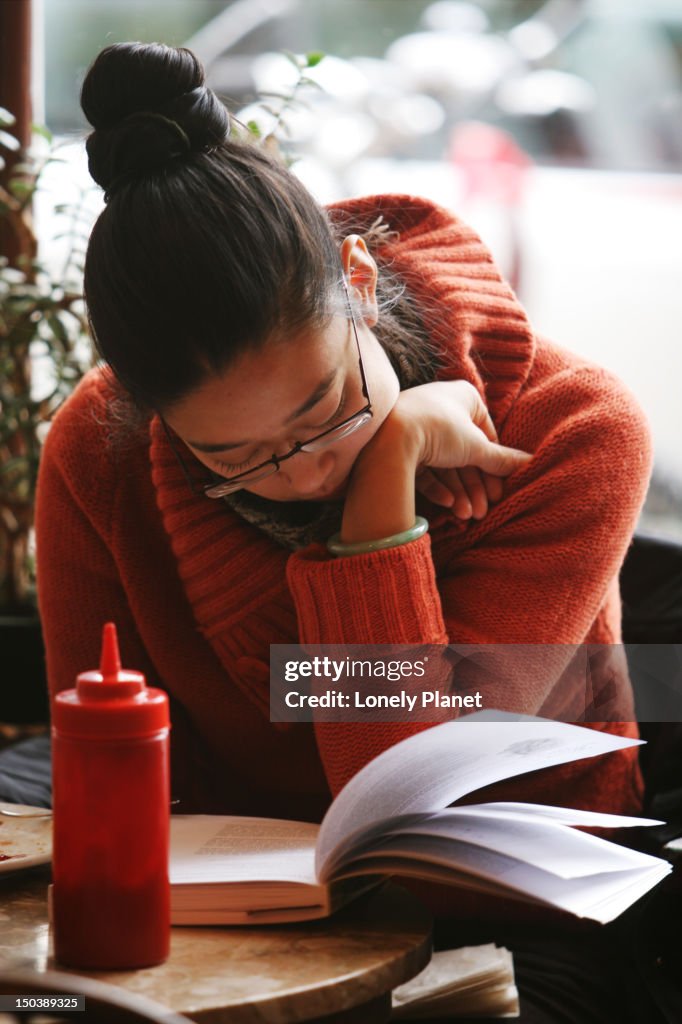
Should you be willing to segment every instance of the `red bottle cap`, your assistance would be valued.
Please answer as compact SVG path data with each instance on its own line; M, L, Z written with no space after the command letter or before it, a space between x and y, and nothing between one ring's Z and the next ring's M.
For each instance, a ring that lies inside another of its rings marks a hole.
M144 675L138 671L122 669L115 624L110 622L104 625L99 670L86 671L78 675L75 689L61 691L55 698L52 717L54 728L61 734L89 738L142 738L169 729L168 696L161 690L147 687Z

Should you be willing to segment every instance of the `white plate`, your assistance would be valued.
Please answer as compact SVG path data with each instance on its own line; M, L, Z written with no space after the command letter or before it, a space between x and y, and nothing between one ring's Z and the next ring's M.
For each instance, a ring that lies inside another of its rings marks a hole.
M52 848L52 821L51 816L35 817L15 817L0 815L0 874L12 872L47 863L51 860ZM34 808L24 805L2 804L10 808L23 811L44 811L46 808Z

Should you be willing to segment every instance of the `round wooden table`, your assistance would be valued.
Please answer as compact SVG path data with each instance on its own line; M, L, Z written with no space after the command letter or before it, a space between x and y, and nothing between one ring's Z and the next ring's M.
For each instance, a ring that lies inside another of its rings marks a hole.
M285 1024L300 1021L377 1023L389 1019L391 990L421 971L430 958L430 917L419 901L403 888L388 884L363 896L328 920L266 927L173 927L170 956L164 964L144 970L107 972L67 971L112 984L157 1001L202 1024ZM47 886L51 877L47 867L0 877L0 968L42 971L63 968L54 962L47 916Z

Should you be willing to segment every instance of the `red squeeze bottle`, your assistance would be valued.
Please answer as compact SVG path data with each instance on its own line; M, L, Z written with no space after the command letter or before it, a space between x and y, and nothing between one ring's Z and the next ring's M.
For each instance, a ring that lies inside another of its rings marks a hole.
M169 713L166 693L147 687L142 673L121 668L115 624L104 625L100 669L78 674L75 689L60 692L55 698L52 719L53 753L53 870L52 915L56 961L67 966L96 969L125 969L155 965L168 958L170 937L169 838Z

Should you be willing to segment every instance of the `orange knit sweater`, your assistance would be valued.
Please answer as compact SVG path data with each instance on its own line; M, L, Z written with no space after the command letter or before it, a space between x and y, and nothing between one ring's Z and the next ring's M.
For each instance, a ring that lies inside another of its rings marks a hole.
M507 481L504 498L480 521L462 522L431 506L431 534L399 548L336 560L319 544L292 555L220 503L190 494L157 419L122 445L110 442L107 409L112 394L108 372L98 369L88 374L54 419L41 462L37 509L38 583L51 693L73 685L76 672L96 666L102 622L113 619L118 625L124 664L139 669L170 694L173 726L173 788L184 809L319 819L334 792L371 757L420 725L273 726L268 715L268 664L270 643L617 643L620 637L620 608L616 581L645 492L651 457L647 426L634 399L612 375L535 337L519 303L474 232L444 210L423 199L385 195L346 202L331 211L351 230L365 230L380 213L396 234L387 237L380 253L418 301L429 333L446 358L441 377L469 379L482 393L504 444L534 452L533 461ZM631 751L528 776L511 790L515 797L623 811L637 807L640 789L635 757ZM526 711L551 713L556 695L550 685L527 693ZM487 692L486 707L504 702L504 693ZM610 723L609 728L635 735L634 725Z

